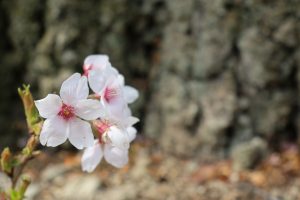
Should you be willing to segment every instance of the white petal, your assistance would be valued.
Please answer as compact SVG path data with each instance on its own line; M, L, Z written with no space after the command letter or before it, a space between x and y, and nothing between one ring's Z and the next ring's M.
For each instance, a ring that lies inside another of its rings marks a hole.
M94 138L91 127L89 123L78 118L76 118L69 121L69 132L68 136L70 143L78 149L82 149L86 147L89 147L93 145Z
M125 84L125 79L123 75L119 74L118 73L118 78L121 85L124 86Z
M128 150L126 150L120 149L116 147L114 147L108 144L107 143L104 147L104 157L106 161L115 167L120 168L121 168L127 164L128 162Z
M90 172L94 171L97 166L100 162L103 156L103 152L101 146L98 141L99 140L96 140L93 146L85 149L81 160L81 164L82 170L90 173Z
M121 149L128 149L129 147L129 141L128 137L127 132L118 128L114 126L112 126L107 133L112 145L113 146L117 147Z
M64 103L68 104L69 105L73 105L76 101L80 100L85 99L88 97L89 91L87 83L87 78L84 76L82 76L78 73L76 73L74 74L66 80L63 83L60 90L60 95Z
M117 101L117 99L113 101L108 104L109 103L102 102L102 103L106 109L107 111L111 116L112 117L117 119L118 120L122 120L124 119L122 114L123 112L123 111L127 105L126 102L122 101L123 100L119 98Z
M139 96L138 90L137 90L134 88L130 86L125 86L124 89L124 93L125 99L127 103L133 103Z
M75 114L81 118L82 118L86 120L93 120L98 118L101 116L103 116L103 111L104 109L99 100L85 99L87 100L82 100L78 101L75 107Z
M76 97L79 100L87 99L87 98L89 94L89 90L87 81L87 77L83 76L82 75L78 83L75 91Z
M91 65L92 67L92 69L101 69L101 70L109 66L110 66L109 59L110 58L106 55L102 55L100 54L98 55L89 55L89 56L85 58L84 63L84 65Z
M137 130L133 127L129 127L125 130L127 130L129 142L131 142L136 138Z
M63 119L61 117L57 116L56 117L50 118L46 120L45 121L42 128L40 136L40 143L43 145L54 147L55 147L65 142L67 138L67 125Z
M131 111L128 106L126 103L123 107L124 108L119 109L118 107L114 107L110 105L105 105L106 115L101 118L103 118L107 119L110 121L112 121L120 127L125 128L132 126L139 121L139 119L135 117L131 116Z
M61 108L62 104L61 98L57 95L53 94L49 94L43 99L35 101L35 104L38 110L41 117L45 118L49 118L54 116L58 114Z
M111 65L111 69L113 72L113 74L114 72L117 76L119 73L118 69L112 66Z
M128 107L130 106L127 106L124 111L124 116L128 117L131 116L132 116L132 112L130 108Z
M132 126L141 120L138 119L138 118L131 116L126 119L125 118L123 124L125 127L129 127Z
M103 70L95 69L97 70L90 70L89 72L88 81L91 88L96 94L98 94L102 91L105 86L107 79L108 78L106 74Z
M60 91L60 95L64 102L66 103L68 99L70 99L74 94L79 81L81 76L79 73L75 73L72 75L67 79L63 82Z
M92 70L89 71L88 81L91 88L96 94L100 94L101 91L103 91L107 84L111 80L116 79L117 75L117 73L112 67L108 67L102 70L98 69Z
M117 117L119 117L123 122L125 118L126 119L130 117L131 115L132 117L132 113L131 110L128 105L127 103L126 103L122 110L122 112L118 113Z

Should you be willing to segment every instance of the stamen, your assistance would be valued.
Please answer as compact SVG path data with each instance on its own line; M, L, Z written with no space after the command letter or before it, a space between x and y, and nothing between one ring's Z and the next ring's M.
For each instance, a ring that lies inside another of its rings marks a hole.
M63 104L59 113L57 114L63 118L63 119L68 120L74 117L75 116L74 111L74 107L64 104Z
M117 89L113 88L106 88L104 93L104 97L105 99L108 103L113 99L118 96L118 92Z
M98 132L98 138L100 143L103 144L107 142L107 132L110 127L111 127L111 123L110 125L109 121L105 120L96 120L98 121L94 122L94 126L95 126Z

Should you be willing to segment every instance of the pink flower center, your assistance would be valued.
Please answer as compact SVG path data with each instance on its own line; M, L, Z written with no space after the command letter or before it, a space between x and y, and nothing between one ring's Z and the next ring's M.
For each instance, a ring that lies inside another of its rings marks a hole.
M58 114L58 115L62 117L63 119L68 120L74 117L75 115L74 111L74 107L64 104L63 104Z
M104 92L104 98L108 103L116 97L118 96L118 94L117 89L113 88L109 88L107 87Z
M88 76L90 70L92 70L93 66L92 64L86 64L88 65L83 65L83 69L84 73L83 74L84 76Z
M104 135L108 130L111 126L111 125L108 121L104 120L98 120L94 122L94 126L95 126L97 130L99 135L98 136L99 142L100 144L104 144L105 142L103 136L104 138Z

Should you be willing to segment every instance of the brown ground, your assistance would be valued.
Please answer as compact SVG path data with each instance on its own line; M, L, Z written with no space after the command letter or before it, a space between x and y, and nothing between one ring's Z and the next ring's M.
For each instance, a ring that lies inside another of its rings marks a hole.
M67 152L57 153L49 153L40 156L29 165L28 172L35 178L27 194L27 199L47 200L58 199L86 199L133 200L137 199L148 200L185 200L187 199L196 200L300 200L300 155L295 148L288 149L281 153L271 155L262 164L252 171L235 172L231 169L231 165L230 161L221 161L217 163L210 163L202 164L190 159L180 159L174 156L163 153L150 142L141 141L136 143L131 147L130 164L126 167L120 170L113 168L103 161L94 173L89 174L81 172L80 167L80 154L76 154Z

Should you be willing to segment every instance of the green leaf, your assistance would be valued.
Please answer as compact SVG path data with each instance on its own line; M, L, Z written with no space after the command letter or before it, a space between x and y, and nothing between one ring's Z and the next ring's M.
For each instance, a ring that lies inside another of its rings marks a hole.
M17 190L13 189L10 191L10 199L13 200L22 200L22 196Z
M1 168L4 172L8 174L12 173L12 162L13 158L12 160L12 155L9 148L7 147L2 151L1 156Z

